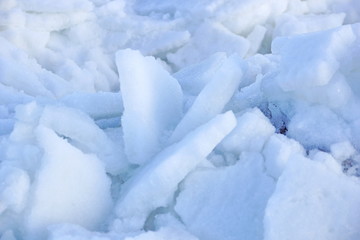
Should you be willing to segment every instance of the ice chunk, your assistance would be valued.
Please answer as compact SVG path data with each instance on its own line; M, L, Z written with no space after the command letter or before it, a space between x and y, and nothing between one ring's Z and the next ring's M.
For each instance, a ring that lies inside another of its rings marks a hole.
M305 156L305 151L303 147L299 143L292 139L290 139L283 135L277 134L270 137L270 138L265 145L263 152L265 160L265 165L267 173L273 177L277 179L282 173L285 168L288 161L296 155L300 155Z
M110 181L107 176L103 164L93 155L85 154L72 146L65 140L56 135L56 133L45 127L38 127L37 132L37 138L44 151L42 163L34 183L29 209L25 222L27 232L32 238L41 236L48 225L58 223L72 223L81 225L89 229L96 229L100 227L110 210L112 203L110 192Z
M250 42L250 46L249 50L247 54L249 56L256 54L260 48L263 41L265 37L267 30L266 28L260 25L257 25L251 33L247 36L247 40Z
M182 112L182 94L180 86L176 80L158 64L153 57L144 57L137 51L128 49L118 51L116 55L116 62L118 70L124 107L124 113L122 119L122 125L124 130L125 150L128 158L131 163L142 164L150 160L160 149L161 143L164 139L166 133L174 128L180 119Z
M299 157L291 160L285 169L278 181L275 192L269 201L266 209L265 220L265 240L292 239L296 240L309 239L325 239L329 240L346 239L358 239L360 235L358 224L360 220L360 212L356 210L360 203L360 187L359 182L340 173L335 172L328 168L325 163L317 161L312 161L303 157Z
M226 53L219 52L212 55L199 63L191 65L180 70L173 75L179 82L184 92L192 95L197 96L213 77L213 76L221 67L227 59Z
M234 94L240 84L242 75L241 60L237 55L232 55L222 64L220 68L211 78L209 82L200 93L193 104L180 122L176 127L170 139L170 142L174 142L178 141L190 131L205 123L223 111L226 104Z
M226 152L231 152L237 155L244 151L252 151L257 152L261 151L265 143L270 136L275 133L275 129L270 122L263 114L259 109L255 108L246 111L240 116L237 119L237 125L235 129L225 138L219 146L220 149Z
M263 159L261 155L257 153L248 153L242 155L239 161L234 165L220 169L200 170L196 171L190 175L185 181L179 196L176 201L175 209L190 232L201 239L210 239L208 240L223 239L233 240L238 239L263 239L263 216L267 201L271 195L275 187L274 181L263 172Z
M122 98L120 93L103 92L91 93L85 93L77 92L69 95L64 96L60 101L64 103L67 106L73 108L78 109L86 113L90 116L95 119L111 118L121 116L123 111L123 107Z
M30 185L30 179L27 173L20 169L12 167L2 166L0 169L0 183L1 181L0 190L0 215L6 210L10 209L12 211L16 213L20 213L24 209L26 202Z
M347 136L345 131L346 123L342 119L329 109L325 107L321 106L312 106L298 111L292 118L288 126L288 130L287 135L290 137L295 139L301 143L304 147L309 149L313 148L317 148L329 150L330 146L335 143L341 142L347 140Z
M238 35L234 34L218 23L206 22L199 27L191 38L190 42L173 54L168 54L167 58L171 63L176 65L176 67L180 68L194 64L199 62L205 59L209 56L217 52L224 52L229 55L235 53L237 53L240 57L244 57L248 51L249 47L249 42L244 38Z
M106 171L112 174L117 174L126 169L127 165L124 154L121 150L120 146L115 146L103 131L95 124L93 120L83 113L74 109L58 106L46 106L44 109L40 119L40 124L54 130L59 135L70 140L68 141L86 153L94 153L105 163Z
M277 77L279 84L284 91L292 91L302 89L306 89L310 87L326 85L334 75L339 68L341 59L344 55L346 51L351 45L355 39L351 26L342 26L342 27L325 31L289 37L276 38L272 44L272 53L281 55L280 67L280 71Z
M179 142L167 148L160 153L150 162L139 169L127 183L123 186L116 208L116 214L119 219L114 224L114 228L120 231L129 231L138 230L142 228L145 221L150 212L161 206L165 207L171 201L179 183L184 179L186 175L196 167L236 125L236 119L232 112L228 112L218 116L191 132L183 139Z

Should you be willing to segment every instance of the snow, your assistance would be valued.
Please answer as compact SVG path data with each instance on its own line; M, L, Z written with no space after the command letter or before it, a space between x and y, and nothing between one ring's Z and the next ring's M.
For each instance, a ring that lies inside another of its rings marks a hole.
M356 0L67 0L0 0L0 240L60 240L225 239L282 239L356 240L360 238L359 226L360 128L360 3Z

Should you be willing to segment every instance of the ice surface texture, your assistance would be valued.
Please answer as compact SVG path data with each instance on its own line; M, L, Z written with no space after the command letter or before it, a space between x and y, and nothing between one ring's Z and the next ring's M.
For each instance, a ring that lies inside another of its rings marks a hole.
M236 240L240 239L263 240L309 239L326 240L360 240L360 63L360 4L358 0L67 0L0 0L0 240Z

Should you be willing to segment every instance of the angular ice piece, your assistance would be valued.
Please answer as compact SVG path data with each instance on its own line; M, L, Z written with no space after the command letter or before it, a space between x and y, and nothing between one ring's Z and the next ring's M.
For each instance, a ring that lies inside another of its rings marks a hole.
M241 59L236 55L232 55L222 64L220 68L211 78L209 82L200 93L193 104L180 122L176 127L170 139L171 143L178 141L188 133L211 119L222 112L225 106L238 88L242 78Z
M129 231L138 230L142 228L148 215L154 210L159 207L164 207L170 203L179 183L184 179L186 175L196 167L236 125L236 119L232 112L228 112L217 116L211 120L190 133L179 142L167 148L160 153L150 162L139 169L128 182L123 185L119 199L116 208L116 214L119 219L114 224L114 228L120 231Z
M342 119L329 109L323 106L313 106L297 111L290 121L288 128L287 136L293 138L301 143L305 148L309 149L314 148L318 148L326 150L330 150L330 146L335 143L346 141L347 137L345 129L346 128L346 124L343 119Z
M107 172L115 175L125 170L127 166L127 162L125 161L125 157L120 146L116 146L98 126L94 122L90 117L83 113L74 109L58 106L46 106L43 111L39 123L55 131L59 135L65 138L68 138L71 143L86 153L94 153L103 161Z
M264 173L263 159L260 153L248 153L242 155L239 160L235 165L219 169L199 170L189 175L185 181L179 196L176 200L175 212L177 212L189 231L200 239L207 239L211 240L224 239L231 240L246 239L263 240L263 218L266 205L275 187L274 181Z
M0 169L0 215L6 210L10 210L16 213L20 213L24 209L26 202L30 186L30 179L27 173L20 169L13 167L6 166L2 166Z
M38 127L37 132L37 137L39 144L43 149L44 153L41 166L35 179L29 207L28 213L25 217L25 226L27 234L33 238L38 239L44 234L47 226L58 223L69 223L78 224L91 230L98 229L105 219L112 205L112 201L110 193L110 181L107 176L102 162L93 155L85 154L76 148L70 145L67 141L56 135L54 131L45 127Z
M352 26L343 26L338 28L319 32L293 36L276 38L272 44L272 53L281 56L279 75L277 75L277 80L279 84L284 91L304 90L310 87L326 85L330 80L339 68L341 59L354 41L355 41L355 36L351 27Z
M123 98L124 112L122 119L122 124L124 133L125 149L128 158L131 163L142 164L148 161L159 151L168 131L171 131L179 121L182 113L182 93L181 88L177 81L157 63L153 57L144 57L137 51L127 49L116 52L116 63L119 74L121 93Z
M270 137L270 139L266 143L263 150L263 154L265 159L265 165L267 173L273 177L277 179L282 173L285 168L288 161L296 155L305 156L305 151L303 147L299 143L292 139L290 139L285 136L280 134L277 134Z
M244 38L231 32L219 23L206 22L198 27L198 28L192 37L189 43L188 43L183 47L179 49L176 53L172 53L167 55L168 60L176 66L176 67L181 68L197 63L205 59L209 56L217 52L224 52L229 55L235 53L237 53L240 57L244 57L248 51L250 43Z
M360 211L357 210L360 205L360 185L358 181L347 176L340 172L334 171L323 162L313 161L303 157L299 157L291 160L280 177L277 184L276 189L269 201L267 207L264 221L265 225L265 240L293 239L291 240L318 239L334 240L343 239L360 239L360 234L359 224L360 220Z
M67 95L60 99L60 101L69 107L74 108L86 113L90 116L95 120L100 119L118 117L122 115L123 109L122 97L120 93L105 92L89 93L85 93L78 92Z
M271 135L275 133L275 128L259 109L255 108L254 109L250 109L245 112L237 118L237 125L235 129L223 140L219 146L220 149L224 151L233 153L237 155L244 151L252 151L257 152L261 151L265 143Z
M226 53L221 52L217 52L199 63L191 65L180 70L173 75L179 82L184 92L185 93L197 96L200 92L212 78L215 73L219 70L227 58Z
M247 39L250 43L250 47L248 52L247 55L250 56L251 56L257 53L260 48L263 41L265 37L267 30L266 28L260 25L257 25L253 30L247 37Z

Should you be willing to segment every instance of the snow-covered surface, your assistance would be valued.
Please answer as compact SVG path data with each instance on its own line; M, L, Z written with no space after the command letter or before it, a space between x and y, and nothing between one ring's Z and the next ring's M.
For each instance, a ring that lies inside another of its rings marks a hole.
M360 2L356 0L67 0L0 0L0 240L229 240L246 239L283 240L287 239L360 240Z

